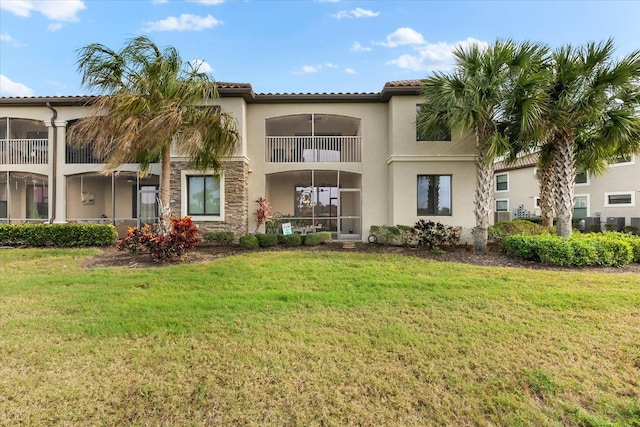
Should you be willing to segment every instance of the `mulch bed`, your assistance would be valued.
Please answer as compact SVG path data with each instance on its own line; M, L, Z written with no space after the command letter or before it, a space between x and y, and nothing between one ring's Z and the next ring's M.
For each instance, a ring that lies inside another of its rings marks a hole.
M445 253L437 254L429 250L419 250L410 248L378 245L359 242L351 245L346 245L341 242L333 242L313 247L303 246L292 248L279 246L274 248L257 249L261 251L277 251L290 250L315 252L326 251L355 252L389 254L394 254L417 257L446 262L457 262L482 266L505 267L512 267L543 270L564 271L578 271L640 274L640 264L631 264L624 268L606 267L562 267L546 265L531 261L522 260L508 256L497 248L490 246L486 252L480 253L464 246L449 248ZM150 268L179 264L201 263L220 258L248 252L237 246L215 246L201 245L186 254L182 260L178 259L167 262L155 262L145 253L131 254L125 251L118 251L111 247L102 249L102 253L86 262L84 266L88 268L101 267Z

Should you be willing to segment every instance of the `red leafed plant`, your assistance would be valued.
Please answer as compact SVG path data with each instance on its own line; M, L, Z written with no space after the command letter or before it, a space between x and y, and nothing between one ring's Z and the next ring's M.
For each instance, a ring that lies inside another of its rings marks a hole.
M169 231L163 234L158 232L157 229L146 224L141 228L129 228L127 236L117 244L116 249L121 250L128 250L133 253L144 250L148 252L153 260L158 261L167 261L174 257L181 257L189 250L194 248L198 242L198 236L199 230L192 221L191 217L183 217L181 218L172 218Z
M265 197L259 197L255 202L259 204L259 208L256 209L256 234L260 226L265 223L271 221L270 206Z

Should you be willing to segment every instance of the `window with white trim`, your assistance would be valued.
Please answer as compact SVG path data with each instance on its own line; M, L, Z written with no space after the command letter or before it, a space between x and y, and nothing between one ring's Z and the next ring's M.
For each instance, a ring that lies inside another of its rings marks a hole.
M589 196L587 195L576 195L574 198L573 219L583 219L588 216Z
M630 154L626 155L618 156L608 161L608 164L613 167L632 165L636 164L635 163L635 157L633 154Z
M509 199L499 199L495 200L496 205L495 206L495 210L499 212L500 211L508 211L509 209Z
M509 191L509 174L507 173L504 173L500 174L496 174L495 177L495 192L503 192Z
M583 170L578 170L576 173L575 180L575 184L578 185L588 185L589 183L589 176L587 172Z
M632 190L628 192L609 192L605 193L605 207L631 207L635 206L635 194Z
M219 221L224 219L224 204L223 177L221 174L207 173L203 173L195 171L182 171L182 206L181 212L183 216L192 216L194 220Z

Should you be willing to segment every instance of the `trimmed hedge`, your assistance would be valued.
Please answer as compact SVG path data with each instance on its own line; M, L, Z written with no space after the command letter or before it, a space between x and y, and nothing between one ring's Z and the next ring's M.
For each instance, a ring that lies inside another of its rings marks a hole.
M575 234L566 238L548 234L535 235L519 234L504 237L503 247L508 254L525 259L537 261L545 264L565 266L610 266L623 267L632 262L640 262L640 237L622 233L610 232L599 234Z
M257 237L253 235L244 235L239 238L239 243L241 248L249 250L256 249L259 247L259 243Z
M302 238L300 234L292 234L288 235L283 236L283 243L284 245L289 247L300 246L302 243Z
M27 223L23 224L6 224L0 225L0 245L5 246L55 247L74 247L107 246L113 244L118 237L116 229L113 225L101 224L36 224Z
M204 237L206 242L212 243L216 245L225 246L231 245L234 241L234 233L229 231L220 231L216 232L210 232L206 233Z
M507 236L521 234L533 235L548 234L550 230L540 224L534 222L529 219L515 219L515 220L498 223L489 227L488 232L489 239L497 243L502 243Z
M307 234L304 240L304 245L309 246L316 246L322 244L323 242L322 238L317 234L319 233L310 233L312 234Z
M259 246L262 247L274 247L278 245L278 235L275 233L269 233L265 234L256 234L255 237L257 238Z

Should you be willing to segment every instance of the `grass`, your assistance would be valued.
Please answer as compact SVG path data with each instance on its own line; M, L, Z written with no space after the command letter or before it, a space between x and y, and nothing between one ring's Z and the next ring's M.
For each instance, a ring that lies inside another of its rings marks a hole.
M82 261L99 253L95 250L27 250L0 250L0 425L369 425L640 426L640 276L633 274L604 274L479 267L398 256L320 252L260 252L220 259L206 264L132 270L108 268L82 269Z

